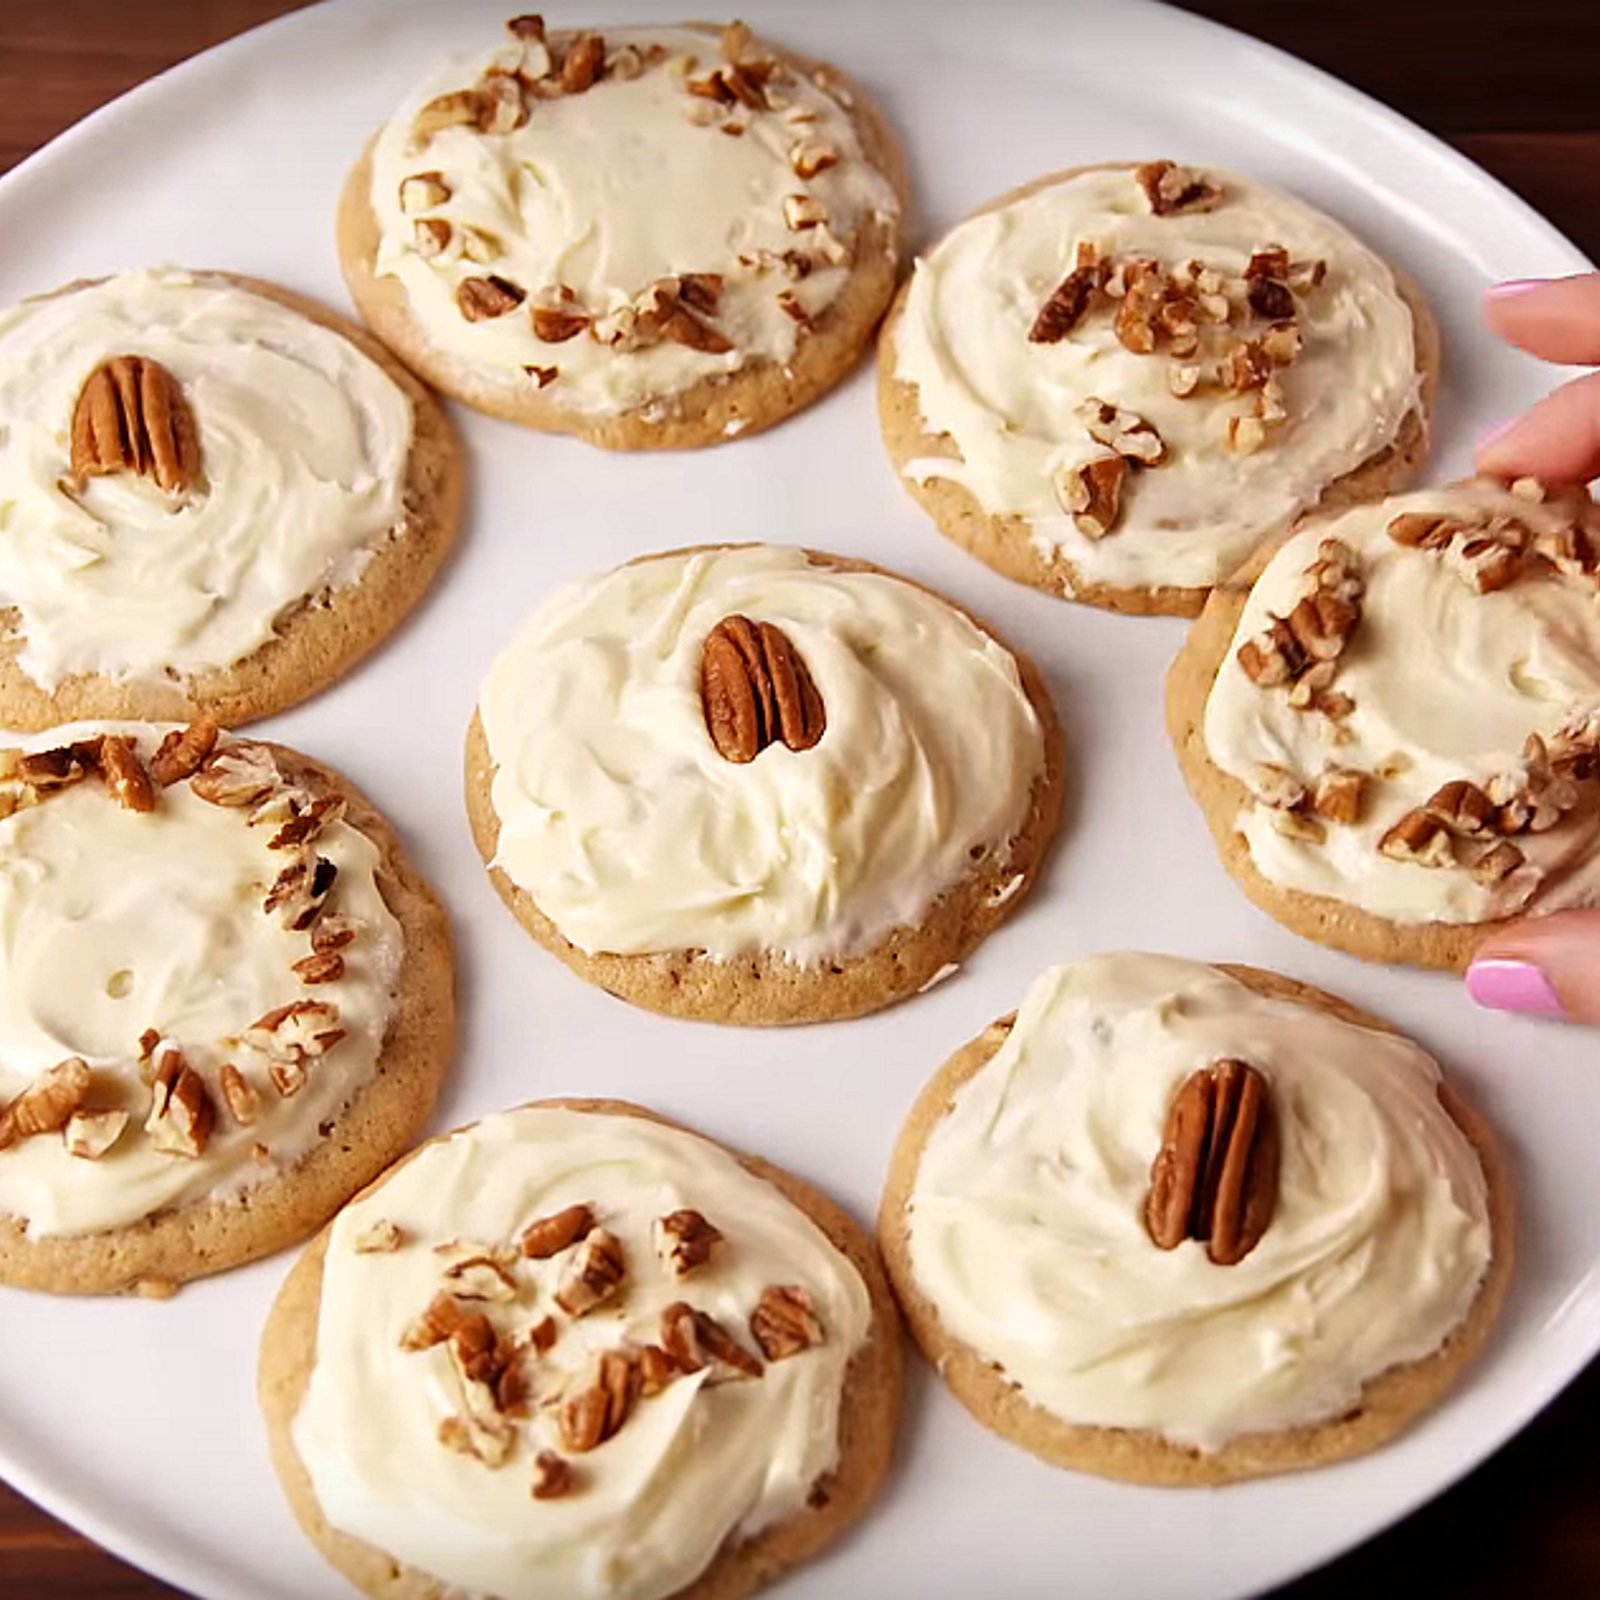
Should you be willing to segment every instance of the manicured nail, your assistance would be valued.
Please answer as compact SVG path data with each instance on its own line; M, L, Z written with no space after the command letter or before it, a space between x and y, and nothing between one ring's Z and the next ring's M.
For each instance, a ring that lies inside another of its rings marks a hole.
M1512 432L1520 422L1521 418L1511 418L1496 425L1480 437L1476 447L1479 454L1486 452Z
M1559 998L1545 975L1533 963L1512 959L1487 958L1474 961L1470 966L1466 978L1467 991L1474 1002L1485 1008L1548 1017L1560 1017L1565 1014Z
M1509 280L1492 285L1487 291L1488 297L1492 299L1512 298L1542 287L1551 280L1535 278Z

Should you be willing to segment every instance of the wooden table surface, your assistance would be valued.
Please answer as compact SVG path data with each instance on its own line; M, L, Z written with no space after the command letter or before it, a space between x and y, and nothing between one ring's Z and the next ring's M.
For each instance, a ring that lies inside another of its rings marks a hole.
M1187 0L1187 7L1276 43L1372 93L1448 140L1531 201L1591 255L1600 258L1600 0L1463 0L1402 4L1392 0ZM1400 1573L1420 1595L1451 1594L1489 1600L1548 1600L1600 1594L1600 1364L1595 1365L1522 1435L1451 1492L1353 1554L1281 1591L1276 1600L1335 1600L1363 1590L1387 1594ZM297 6L274 0L0 0L0 172L10 167L89 111L167 66L205 47ZM0 1597L16 1600L173 1600L175 1592L116 1561L0 1484ZM14 237L3 248L26 248Z

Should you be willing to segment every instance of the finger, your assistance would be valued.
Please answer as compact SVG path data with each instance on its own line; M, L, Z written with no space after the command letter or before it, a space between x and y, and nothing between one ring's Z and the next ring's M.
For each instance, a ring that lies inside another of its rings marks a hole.
M1492 434L1478 446L1477 470L1488 475L1512 478L1531 476L1551 485L1582 484L1600 475L1600 372L1571 381L1540 401L1529 412Z
M1600 272L1549 280L1519 280L1492 286L1485 298L1485 318L1492 332L1547 361L1570 364L1600 364Z
M1565 912L1518 922L1480 947L1469 968L1465 982L1471 998L1483 1007L1600 1025L1600 911Z

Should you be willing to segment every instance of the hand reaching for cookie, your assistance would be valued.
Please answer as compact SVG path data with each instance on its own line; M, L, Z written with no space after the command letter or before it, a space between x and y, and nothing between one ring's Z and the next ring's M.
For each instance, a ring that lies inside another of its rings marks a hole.
M1600 911L1567 913L1519 922L1483 944L1466 977L1469 993L1480 1005L1600 1025ZM1478 470L1501 477L1535 476L1552 483L1586 482L1600 475L1600 370L1567 382L1523 415L1489 436L1477 449ZM1600 367L1600 272L1553 280L1525 280L1496 285L1486 299L1486 319L1492 331L1547 361Z

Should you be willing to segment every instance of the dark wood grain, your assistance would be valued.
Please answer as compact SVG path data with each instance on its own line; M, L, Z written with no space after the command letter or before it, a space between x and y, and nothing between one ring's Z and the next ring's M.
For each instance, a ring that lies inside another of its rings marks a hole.
M1186 7L1264 38L1377 95L1447 138L1543 211L1590 254L1600 256L1600 0L1468 0L1431 4L1387 0L1185 0ZM1409 1592L1484 1600L1564 1600L1600 1592L1600 1372L1588 1370L1543 1416L1457 1488L1360 1550L1279 1592L1277 1600L1346 1600L1352 1595ZM0 172L102 103L200 49L297 6L276 0L0 0ZM16 1600L171 1600L176 1592L135 1572L52 1520L0 1483L0 1598Z

